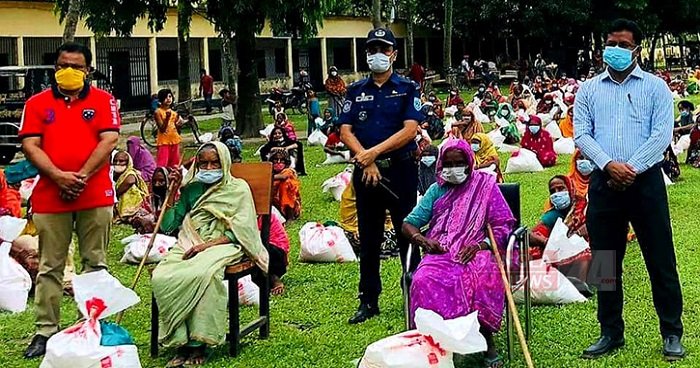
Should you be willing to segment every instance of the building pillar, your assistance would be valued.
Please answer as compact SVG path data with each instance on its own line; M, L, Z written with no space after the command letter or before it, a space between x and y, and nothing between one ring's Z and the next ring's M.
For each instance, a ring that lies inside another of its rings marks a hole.
M148 48L149 54L149 82L151 94L157 93L158 89L158 71L157 67L158 63L157 52L157 40L155 36L149 37L149 44Z
M429 41L427 37L424 39L425 49L425 61L426 65L425 68L428 69L429 69L430 63L429 58L430 60L429 54L430 56L429 49Z
M210 64L209 55L209 51L208 38L204 37L202 43L202 68L207 70L208 74L211 75Z
M409 61L407 43L407 38L403 38L403 42L402 49L404 60L404 65L407 70L411 68L411 65L409 65Z
M16 38L16 47L17 53L16 64L19 66L23 66L25 65L24 58L24 47L23 38L24 37L20 36ZM20 78L21 81L24 78Z
M322 84L327 79L328 75L328 70L327 49L327 45L326 38L324 37L320 39L321 60L322 76Z
M293 64L293 47L292 38L288 38L287 41L287 74L289 78L288 83L288 88L293 88L294 84L294 78L293 80L294 75Z
M357 74L358 73L358 69L357 48L357 40L354 36L351 40L351 53L352 63L353 73Z
M97 67L97 56L96 39L94 35L89 38L89 45L91 52L93 56L92 60L93 64L92 66ZM92 84L93 86L97 86L97 82L96 80L92 80ZM111 84L114 81L110 81Z

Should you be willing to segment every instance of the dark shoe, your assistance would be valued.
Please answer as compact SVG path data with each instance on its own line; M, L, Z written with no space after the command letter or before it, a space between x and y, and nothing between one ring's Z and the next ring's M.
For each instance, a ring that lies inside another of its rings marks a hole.
M614 339L610 337L606 336L601 336L595 343L583 351L581 358L586 359L594 359L611 352L625 345L624 338Z
M686 356L686 351L681 342L679 337L674 335L670 335L664 338L663 353L664 357L666 361L676 361L681 359Z
M380 312L378 306L372 306L368 304L362 303L353 317L350 318L348 322L350 324L357 324L362 323L371 318L379 314Z
M49 338L42 335L35 335L26 351L25 350L24 359L30 359L38 357L45 355L46 351L46 345Z

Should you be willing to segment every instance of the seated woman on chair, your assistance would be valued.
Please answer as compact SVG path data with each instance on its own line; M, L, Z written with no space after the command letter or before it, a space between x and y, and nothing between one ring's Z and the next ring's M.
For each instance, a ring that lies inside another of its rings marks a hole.
M178 347L177 353L167 366L202 365L205 361L207 345L217 345L225 342L227 321L227 293L222 281L225 266L240 262L246 258L251 259L264 272L268 272L269 255L261 241L251 189L245 181L232 177L230 156L225 145L220 142L209 142L200 147L196 155L196 161L185 177L178 202L170 199L160 230L168 234L178 233L178 242L152 273L152 289L160 311L160 321L159 342L167 347ZM178 186L183 180L180 171L174 169L169 178Z
M550 207L541 217L539 223L530 231L530 252L531 258L536 259L542 258L544 250L554 226L558 219L562 219L569 229L568 237L576 234L588 240L588 235L586 225L586 215L587 201L586 197L578 194L575 185L570 177L561 175L556 175L549 180L549 201ZM576 256L553 265L566 276L575 278L582 282L586 281L592 253L588 250ZM587 290L579 288L582 292L587 292ZM588 171L588 169L579 171Z
M405 220L402 230L404 235L423 249L426 254L414 274L410 290L411 302L410 313L412 322L416 309L421 308L434 311L446 319L452 319L477 311L482 333L486 338L488 347L484 360L488 367L501 367L503 363L498 355L492 334L500 329L504 309L505 291L495 257L491 252L488 225L493 231L497 247L504 258L507 239L515 224L515 220L492 175L474 170L475 158L468 142L461 140L449 140L442 149L437 164L437 183L432 185L416 207ZM426 237L421 234L420 229L428 224L429 228Z

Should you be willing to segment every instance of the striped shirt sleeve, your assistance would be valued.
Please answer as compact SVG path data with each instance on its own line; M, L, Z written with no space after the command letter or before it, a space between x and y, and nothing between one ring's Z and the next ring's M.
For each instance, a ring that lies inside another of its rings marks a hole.
M593 135L594 129L594 125L591 101L591 93L590 88L590 84L584 84L579 90L576 97L574 105L574 136L576 145L583 153L587 157L592 160L599 169L604 170L606 165L612 161L610 155L604 151L600 144L595 140Z
M645 142L640 146L636 150L628 162L635 170L638 174L647 170L655 164L658 160L657 158L662 155L671 143L673 138L674 114L673 109L674 107L672 94L666 86L657 82L654 91L651 134Z

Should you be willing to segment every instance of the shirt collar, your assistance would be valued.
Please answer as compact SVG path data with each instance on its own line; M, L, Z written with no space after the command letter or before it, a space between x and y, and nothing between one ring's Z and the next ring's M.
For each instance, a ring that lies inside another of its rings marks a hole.
M394 84L395 85L399 85L401 81L401 80L397 73L396 72L392 72L392 74L385 84L390 82ZM365 80L363 84L363 88L369 85L375 85L372 77L371 76Z
M86 80L84 85L78 96L78 99L85 99L88 95L90 91L91 86L89 81ZM59 90L57 84L53 83L51 86L52 92L55 99L65 99L69 97L62 94Z
M621 84L627 81L630 77L634 77L638 79L642 79L644 78L644 74L640 66L637 64L630 74ZM617 83L611 76L608 70L608 68L606 68L604 72L602 74L602 80L608 79L613 82Z

